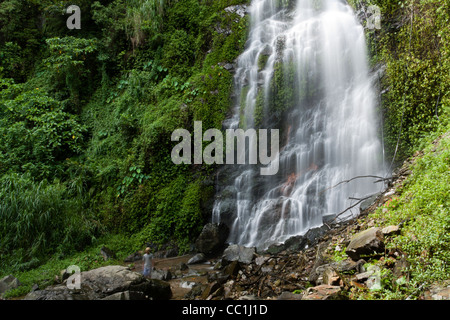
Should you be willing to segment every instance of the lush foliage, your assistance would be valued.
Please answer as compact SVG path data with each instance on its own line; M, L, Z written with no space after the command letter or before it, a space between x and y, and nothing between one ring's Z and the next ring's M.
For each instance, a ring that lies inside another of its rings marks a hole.
M428 0L424 1L414 0L403 1L391 0L372 0L368 1L351 1L357 10L367 8L371 4L379 6L381 10L381 30L368 30L367 34L368 40L371 45L372 60L375 68L381 66L385 68L380 80L380 85L382 108L384 115L385 138L388 153L391 159L395 156L395 161L402 160L417 149L420 141L428 132L436 130L439 123L445 124L448 118L450 98L448 94L450 87L450 83L448 75L450 71L450 49L449 45L450 26L449 22L450 10L448 1Z
M121 234L132 240L128 250L139 250L146 242L161 245L169 241L186 251L203 226L213 190L211 175L214 168L209 166L173 165L170 156L172 147L171 134L177 128L192 129L194 120L202 120L204 129L220 127L229 110L232 75L221 66L233 61L242 50L246 37L247 19L224 11L227 6L247 2L240 0L203 1L191 0L132 0L78 1L82 17L81 30L69 30L66 26L65 6L61 2L48 0L28 1L7 0L0 3L0 210L2 272L35 267L54 254L64 255L82 249L109 234Z

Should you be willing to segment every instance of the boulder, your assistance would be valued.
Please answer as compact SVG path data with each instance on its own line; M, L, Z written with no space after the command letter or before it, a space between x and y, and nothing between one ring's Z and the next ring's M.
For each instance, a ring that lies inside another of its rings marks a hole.
M206 261L206 257L205 254L201 253L199 253L193 256L193 257L189 259L187 263L188 265L201 263Z
M307 246L310 247L316 245L319 239L327 232L328 228L327 226L323 225L322 226L314 228L309 229L305 235L305 236L307 240Z
M0 280L0 297L3 296L4 293L12 289L14 289L20 286L20 281L19 283L18 279L11 275L7 275L9 276L6 276Z
M300 251L308 247L310 247L316 244L318 239L326 233L327 228L324 224L323 226L309 229L304 235L293 236L289 238L282 244L278 243L273 244L269 246L266 252L270 254L277 254L281 252L286 250L296 252Z
M27 300L98 300L106 298L109 296L114 295L111 299L131 299L144 297L155 300L164 299L169 299L172 295L169 283L155 279L147 279L140 273L134 272L123 266L107 266L80 273L80 289L69 289L66 284L62 284L48 287L43 290L37 290L29 293L24 299ZM118 294L123 292L123 295Z
M229 232L229 228L225 224L221 223L218 224L208 223L203 228L200 234L195 242L195 246L199 252L208 255L213 255L217 253L223 249L225 242L228 237Z
M383 240L384 236L380 228L370 228L355 235L351 240L346 250L346 254L352 259L356 261L364 255L370 255L376 253L380 253L384 251L384 244Z
M224 265L227 262L237 261L246 264L250 264L255 256L256 250L254 247L247 247L235 244L228 247L227 247L223 253L222 260L225 261Z
M168 281L172 279L172 274L169 270L157 269L153 269L151 273L151 279L157 279L159 280Z
M131 285L143 282L144 278L142 274L130 270L126 267L112 265L114 266L107 266L87 271L81 273L81 289L85 292L92 294L108 295L114 293L128 290Z

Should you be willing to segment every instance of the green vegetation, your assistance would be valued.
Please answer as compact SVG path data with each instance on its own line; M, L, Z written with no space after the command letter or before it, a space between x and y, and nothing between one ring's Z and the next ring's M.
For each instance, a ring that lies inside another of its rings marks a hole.
M11 295L19 295L31 288L32 281L50 280L70 263L90 267L100 265L99 246L104 244L127 255L141 248L147 243L161 245L171 242L183 253L200 232L208 213L207 207L213 191L213 166L173 165L170 156L172 147L171 134L177 128L191 129L195 120L202 120L204 128L220 128L229 110L232 75L220 65L232 63L242 50L246 39L247 19L225 11L226 7L247 2L242 0L201 1L191 0L132 0L77 1L82 19L81 30L69 30L66 26L65 6L60 2L49 0L29 1L7 0L0 3L0 228L2 240L0 246L0 274L15 273L26 286ZM83 264L83 255L96 262Z
M414 0L403 1L391 0L372 0L368 1L350 1L357 10L362 2L366 8L371 4L379 6L381 10L381 30L368 30L367 36L371 51L373 66L382 65L386 68L384 73L380 80L381 89L386 91L381 98L387 151L391 158L395 156L395 161L400 161L411 155L418 145L428 133L437 130L439 124L445 124L449 117L449 97L450 81L448 75L450 71L450 33L449 14L450 10L449 3L445 1L431 0L424 1Z

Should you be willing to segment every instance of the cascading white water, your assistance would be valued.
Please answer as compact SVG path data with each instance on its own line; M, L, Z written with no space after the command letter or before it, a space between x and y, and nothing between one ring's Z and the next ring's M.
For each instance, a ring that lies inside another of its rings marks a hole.
M217 197L213 212L213 222L227 221L230 228L229 242L264 248L273 243L282 242L292 236L304 234L308 229L322 225L324 217L339 213L353 203L348 197L362 197L377 191L377 187L371 179L358 179L335 188L329 188L344 180L363 175L383 175L382 146L377 134L376 98L368 68L364 30L345 1L337 0L300 0L296 2L279 0L253 0L250 9L251 25L247 49L239 58L235 77L236 103L233 116L225 126L232 128L242 127L279 128L282 133L278 175L261 177L253 166L242 166L235 168L236 176L233 183L225 188L232 198ZM223 210L225 201L233 201L232 210Z

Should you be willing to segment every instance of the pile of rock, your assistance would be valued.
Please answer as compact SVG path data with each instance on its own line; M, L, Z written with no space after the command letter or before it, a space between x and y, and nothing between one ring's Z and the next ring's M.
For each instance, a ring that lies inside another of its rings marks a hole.
M190 299L260 299L315 300L344 299L348 298L348 289L352 287L365 288L374 288L379 282L379 270L375 268L365 269L366 262L375 257L379 257L385 253L384 237L399 231L399 226L391 226L383 229L372 228L358 233L347 241L341 233L335 237L328 236L320 237L324 231L315 231L319 237L309 239L305 236L289 240L282 245L273 246L265 252L259 253L255 249L237 245L231 245L224 250L221 258L216 261L215 272L208 275L208 283L195 285L185 298ZM349 259L337 262L331 262L327 255L335 239L340 239L342 245L348 245L346 251ZM405 259L399 259L397 263L398 270L404 270Z

